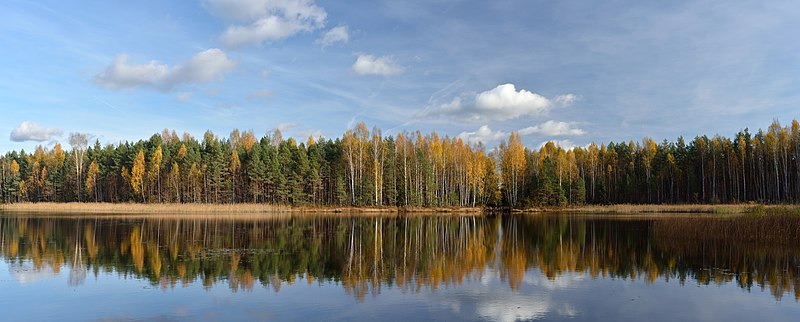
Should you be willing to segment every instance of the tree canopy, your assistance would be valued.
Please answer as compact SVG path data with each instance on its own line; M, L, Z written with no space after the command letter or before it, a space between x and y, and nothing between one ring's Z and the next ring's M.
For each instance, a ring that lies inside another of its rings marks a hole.
M39 146L32 152L12 151L0 157L2 202L91 201L105 202L230 203L259 203L305 205L433 207L469 206L519 207L622 203L732 203L739 202L792 203L800 201L800 124L796 120L786 127L775 121L768 128L752 134L746 129L729 138L721 136L699 136L687 142L684 138L656 143L653 138L564 149L551 141L536 149L523 146L519 133L513 133L495 149L488 151L482 144L470 145L459 138L419 132L384 135L377 126L371 130L362 122L339 138L331 139L309 137L304 144L276 132L258 139L252 131L233 130L225 139L208 130L200 141L188 134L179 137L175 131L166 130L145 140L115 144L86 146L83 135L75 134L70 139L71 151L65 152L59 143L51 148Z

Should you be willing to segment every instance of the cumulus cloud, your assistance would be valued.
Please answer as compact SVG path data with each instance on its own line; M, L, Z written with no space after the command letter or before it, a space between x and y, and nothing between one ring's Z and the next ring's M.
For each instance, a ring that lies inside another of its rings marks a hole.
M154 60L145 64L137 65L128 63L128 55L124 54L118 55L114 62L102 72L94 76L93 81L100 86L112 89L124 89L140 87L150 87L165 91L171 90L175 87L183 84L204 83L214 80L229 72L236 66L236 62L228 58L222 50L214 48L196 54L186 63L171 68L165 64Z
M559 122L551 120L535 126L526 127L518 131L522 135L537 134L551 136L577 136L584 135L586 132L582 129L576 127L575 123L569 122Z
M337 43L347 43L349 40L349 34L347 26L338 26L333 28L328 31L320 38L314 42L324 47L330 46Z
M15 142L34 141L40 142L49 140L56 136L60 136L63 132L57 128L45 128L36 123L25 121L20 124L20 125L13 129L10 135L10 140Z
M480 143L488 144L486 143L497 141L508 135L501 131L495 131L491 129L488 125L483 125L477 130L473 132L462 132L457 136L470 145Z
M475 104L476 108L487 112L496 111L505 111L510 114L511 118L527 114L536 114L548 111L552 104L547 98L538 94L522 89L518 91L513 84L503 84L495 88L478 94L475 99Z
M315 4L313 0L204 0L204 7L211 13L234 22L221 35L220 39L226 46L238 46L248 44L261 44L265 42L282 40L301 32L308 32L323 28L327 17L326 11Z
M550 140L542 142L541 142L539 146L540 148L544 146L549 142L555 143L553 144L567 150L569 150L574 148L578 146L573 142L570 140L566 139L564 140Z
M575 127L573 122L557 122L552 120L541 124L521 129L517 131L518 134L523 135L539 134L549 136L560 136L581 135L585 134L585 130ZM487 125L483 125L473 132L467 131L462 132L456 136L470 145L480 143L487 144L496 142L508 136L509 132L498 130L493 130ZM571 140L554 140L553 143L566 149L570 149L576 146ZM547 143L543 142L540 147Z
M352 66L353 71L357 74L362 75L378 75L389 76L399 74L404 72L405 68L395 63L390 56L384 56L378 57L367 54L360 54L355 62Z
M551 110L554 105L567 106L576 100L576 95L570 94L557 96L553 101L539 94L523 89L518 90L514 84L502 84L492 89L479 93L472 98L471 104L462 104L461 98L456 98L452 101L433 108L426 111L422 116L451 116L470 121L506 120L518 118L524 116L533 116L545 114Z

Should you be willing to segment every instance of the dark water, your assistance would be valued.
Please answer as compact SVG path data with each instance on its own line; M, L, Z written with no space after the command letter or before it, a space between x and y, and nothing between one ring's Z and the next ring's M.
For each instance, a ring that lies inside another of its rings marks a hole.
M687 216L667 219L561 215L533 216L370 218L316 217L270 219L226 219L210 217L163 218L51 217L0 214L0 321L59 320L370 320L393 321L426 320L465 321L477 320L664 321L797 321L800 317L800 230L795 218L765 223L747 217L715 219Z

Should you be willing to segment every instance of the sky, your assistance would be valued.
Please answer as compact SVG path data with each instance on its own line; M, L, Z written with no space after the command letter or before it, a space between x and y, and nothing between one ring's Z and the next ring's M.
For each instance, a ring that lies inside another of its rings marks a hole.
M493 146L517 130L526 146L536 148L549 139L566 147L652 138L659 140L719 134L729 136L742 129L766 128L774 119L786 124L800 115L800 3L793 1L473 1L439 0L380 1L284 0L117 1L7 1L0 2L0 152L67 143L69 133L82 132L105 144L145 139L165 128L200 137L207 129L225 138L232 129L253 130L258 137L277 129L304 142L309 135L336 138L359 122L382 129L384 135L421 130Z

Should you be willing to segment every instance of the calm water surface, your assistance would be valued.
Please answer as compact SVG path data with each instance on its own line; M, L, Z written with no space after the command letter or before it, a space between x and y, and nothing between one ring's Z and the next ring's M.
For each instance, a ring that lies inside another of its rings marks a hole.
M397 321L420 320L454 320L687 321L797 321L800 317L800 245L796 233L771 233L789 226L760 228L747 218L712 219L695 216L662 218L559 215L470 217L314 217L267 219L232 219L208 217L161 218L155 217L136 218L28 216L0 213L0 312L4 321L73 320L368 320Z

